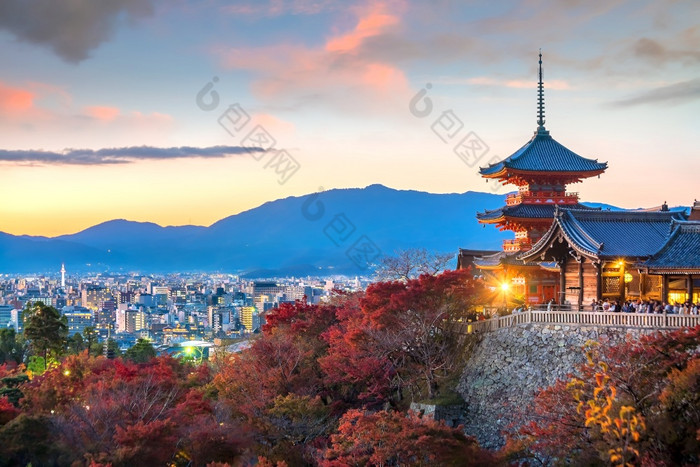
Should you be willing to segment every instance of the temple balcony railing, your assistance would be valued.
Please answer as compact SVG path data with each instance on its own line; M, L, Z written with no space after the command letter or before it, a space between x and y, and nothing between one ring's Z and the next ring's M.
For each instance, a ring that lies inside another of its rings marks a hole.
M506 195L506 204L510 206L523 203L532 204L577 204L580 196L577 192L536 191L535 191L525 191Z
M466 334L495 331L499 329L512 327L523 324L535 323L540 324L597 326L602 327L623 327L649 329L678 329L688 327L694 327L700 325L700 315L608 312L575 311L575 307L568 307L568 309L536 310L529 310L513 314L480 321L476 321L463 324L463 332Z

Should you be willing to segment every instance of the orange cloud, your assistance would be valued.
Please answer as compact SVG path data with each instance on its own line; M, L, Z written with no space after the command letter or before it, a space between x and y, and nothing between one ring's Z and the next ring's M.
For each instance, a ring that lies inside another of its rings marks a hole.
M0 112L9 114L24 113L30 111L34 105L35 93L23 89L11 87L0 82Z
M354 30L347 34L331 39L326 43L325 50L331 52L351 52L357 49L365 39L378 35L386 31L390 27L398 24L400 19L395 16L384 13L384 6L380 4L373 7L373 10L359 20Z
M15 86L0 82L0 122L12 135L4 141L13 147L32 147L36 139L36 133L39 128L46 139L51 139L55 144L70 147L74 144L75 132L85 132L84 138L93 139L101 144L115 145L123 142L127 134L131 144L158 144L172 134L174 120L172 116L156 112L143 113L138 111L126 111L110 106L91 106L79 107L73 104L73 97L61 87L46 83L30 82Z
M92 106L85 109L86 113L96 119L103 121L111 121L115 119L120 113L118 108L103 106Z
M215 51L221 58L223 65L230 68L251 70L260 76L252 85L253 92L260 98L277 101L297 97L305 98L331 105L339 104L346 109L355 107L366 110L370 104L377 108L378 97L385 99L391 94L405 100L410 93L408 82L403 72L393 65L374 58L363 56L362 47L367 39L387 32L400 24L400 17L387 13L388 7L381 2L357 11L357 21L351 31L331 37L321 46L312 48L285 43L262 47L241 49L219 49Z
M253 114L252 118L256 123L262 126L273 135L290 134L294 132L295 128L293 123L280 119L271 114L264 113Z

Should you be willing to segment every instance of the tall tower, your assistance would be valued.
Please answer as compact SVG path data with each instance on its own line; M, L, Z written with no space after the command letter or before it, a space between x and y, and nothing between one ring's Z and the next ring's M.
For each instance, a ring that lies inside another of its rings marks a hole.
M535 263L526 263L516 258L519 254L530 249L550 227L554 216L555 206L565 206L569 208L588 209L579 203L578 193L567 191L567 185L580 182L587 178L599 175L607 169L607 163L582 157L555 141L545 127L545 112L542 55L540 51L538 66L537 101L537 127L530 141L509 157L480 169L481 176L488 179L495 179L502 183L516 185L518 192L506 196L506 205L498 209L477 213L478 221L483 224L494 224L501 230L509 230L515 232L515 238L504 241L502 251L495 255L478 259L474 262L478 269L496 271L504 278L513 279L513 284L518 286L527 303L541 303L558 296L552 268L547 265Z
M66 273L65 265L66 264L62 263L61 270L61 288L64 289L65 289L65 271Z

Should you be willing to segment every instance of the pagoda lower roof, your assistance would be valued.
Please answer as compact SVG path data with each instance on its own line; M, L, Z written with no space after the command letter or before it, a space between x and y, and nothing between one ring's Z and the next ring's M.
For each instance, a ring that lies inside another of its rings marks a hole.
M600 162L580 156L562 145L552 138L547 130L539 128L530 141L513 154L501 161L480 169L480 174L487 178L506 178L512 173L563 174L578 174L578 179L598 175L607 169L607 162Z
M477 219L482 223L497 223L506 220L506 218L529 219L553 219L556 204L527 204L521 203L521 204L506 206L493 210L488 210L481 213L477 213ZM579 203L566 206L568 207L580 210L600 210L600 208L592 208Z

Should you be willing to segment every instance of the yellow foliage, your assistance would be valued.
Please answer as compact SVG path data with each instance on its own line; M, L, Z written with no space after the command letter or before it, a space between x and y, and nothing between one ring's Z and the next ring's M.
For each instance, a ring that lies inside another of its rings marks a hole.
M613 408L616 400L617 390L608 374L609 367L604 361L598 361L594 343L586 342L586 355L589 368L598 368L602 370L595 374L595 386L592 393L592 398L585 401L586 409L583 414L585 419L585 426L589 428L598 426L601 434L611 447L607 452L608 459L611 464L620 467L633 465L633 461L639 457L639 453L634 444L638 442L646 428L644 418L631 406L622 406L618 412L618 416L613 419L608 415ZM577 413L581 413L584 407L584 394L585 382L578 378L573 378L567 386L574 398L578 402Z

